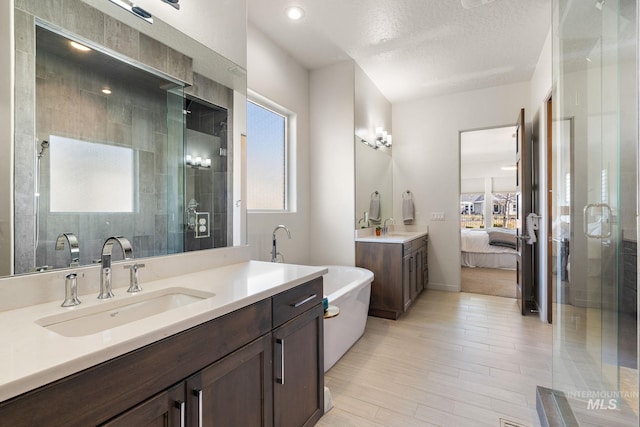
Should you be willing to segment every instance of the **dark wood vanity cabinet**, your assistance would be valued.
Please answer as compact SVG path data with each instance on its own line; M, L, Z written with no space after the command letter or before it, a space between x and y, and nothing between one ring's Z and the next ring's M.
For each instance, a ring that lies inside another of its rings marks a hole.
M427 250L427 235L401 243L356 242L356 266L371 270L374 274L371 291L369 314L373 316L396 319L409 308L412 303L427 285L428 281Z
M267 427L272 426L273 412L271 358L271 334L267 334L210 366L200 371L186 381L187 401L186 408L189 425L206 427L219 426L258 426Z
M301 426L314 425L323 413L323 336L322 277L144 347L14 398L0 404L0 424L15 426L159 426ZM274 354L278 354L278 365L273 364Z
M105 427L130 427L135 426L156 427L179 427L184 425L183 419L185 412L185 386L181 383L166 391L162 392L122 414L114 419L104 424Z
M298 287L274 297L273 301L274 319L273 342L273 375L274 425L280 427L292 427L313 426L322 417L324 410L324 362L323 329L324 309L322 305L323 292L321 280L303 287Z

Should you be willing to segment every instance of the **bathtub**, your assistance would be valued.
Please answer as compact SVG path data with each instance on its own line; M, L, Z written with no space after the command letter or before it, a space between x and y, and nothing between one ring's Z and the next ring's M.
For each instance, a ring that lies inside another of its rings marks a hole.
M329 304L336 306L340 309L339 315L332 318L324 319L324 372L328 371L349 349L364 333L368 313L371 285L373 278L373 272L362 268L346 266L326 266L328 273L323 276L324 290L324 296L328 298Z

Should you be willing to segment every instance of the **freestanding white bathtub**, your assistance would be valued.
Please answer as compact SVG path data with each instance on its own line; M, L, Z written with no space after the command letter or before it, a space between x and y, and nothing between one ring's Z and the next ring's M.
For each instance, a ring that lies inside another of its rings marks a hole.
M324 372L328 371L349 349L364 333L369 307L371 284L373 280L373 272L362 268L346 266L326 266L329 272L323 276L324 294L328 299L330 305L337 306L340 310L339 315L332 318L324 319Z

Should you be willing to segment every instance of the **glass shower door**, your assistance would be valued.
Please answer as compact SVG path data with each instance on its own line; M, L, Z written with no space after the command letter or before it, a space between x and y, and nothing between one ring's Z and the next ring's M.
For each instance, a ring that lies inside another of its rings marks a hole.
M637 319L622 311L623 306L638 306L623 290L624 277L633 273L624 271L622 247L624 236L637 236L635 221L637 172L635 164L637 141L636 5L631 0L584 2L555 0L553 21L554 43L554 69L553 118L554 122L553 179L552 238L557 261L554 268L554 296L553 389L562 393L559 406L566 418L574 416L580 424L611 425L638 425L637 345L628 345L632 336L635 344ZM633 184L633 189L621 187L621 180ZM630 318L631 322L621 322L622 318Z

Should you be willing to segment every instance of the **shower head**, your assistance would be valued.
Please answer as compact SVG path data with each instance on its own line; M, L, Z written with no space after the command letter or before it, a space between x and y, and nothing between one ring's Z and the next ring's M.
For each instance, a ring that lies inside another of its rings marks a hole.
M49 141L45 140L44 139L40 145L41 147L37 155L40 159L43 156L44 152L49 146Z

